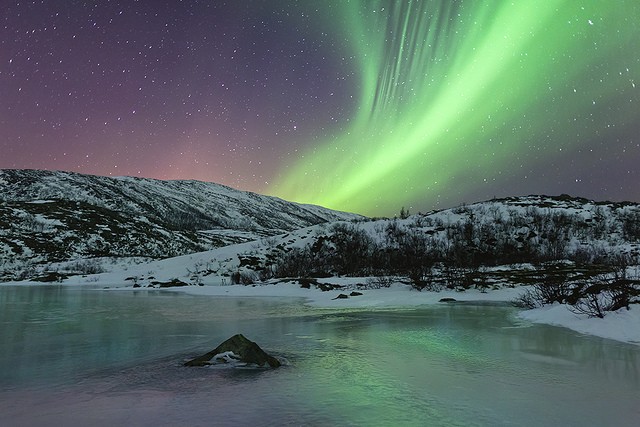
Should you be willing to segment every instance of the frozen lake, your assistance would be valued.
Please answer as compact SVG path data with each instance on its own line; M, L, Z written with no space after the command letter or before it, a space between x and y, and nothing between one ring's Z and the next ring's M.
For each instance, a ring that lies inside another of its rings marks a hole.
M524 323L516 318L513 308L483 305L445 305L403 310L334 310L309 308L294 299L197 297L171 292L145 291L106 291L60 287L4 287L0 288L0 425L23 426L79 425L179 425L202 426L247 425L308 425L531 426L552 425L575 426L640 426L640 347L578 334L566 329ZM241 333L274 355L288 359L288 365L275 370L254 370L182 367L183 360L207 352L235 333Z

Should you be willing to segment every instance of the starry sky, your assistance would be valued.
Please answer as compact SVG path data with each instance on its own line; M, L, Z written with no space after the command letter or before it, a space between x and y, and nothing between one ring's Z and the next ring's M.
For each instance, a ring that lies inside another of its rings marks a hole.
M102 175L210 181L291 200L370 215L392 215L404 207L415 213L510 195L567 193L599 200L640 200L640 3L636 0L522 0L514 1L436 0L183 0L59 0L25 1L0 0L0 168L29 168L63 170Z

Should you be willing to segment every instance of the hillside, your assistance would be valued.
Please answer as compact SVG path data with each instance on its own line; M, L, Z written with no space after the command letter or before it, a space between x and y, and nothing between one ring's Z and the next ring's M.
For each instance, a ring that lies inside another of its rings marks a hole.
M248 284L273 279L289 278L354 277L394 277L419 289L486 287L497 280L508 284L529 283L539 279L541 270L555 269L559 275L597 274L640 264L640 205L633 203L592 202L584 199L567 197L527 196L488 201L425 214L417 214L404 218L346 221L317 225L259 240L141 266L122 272L119 276L145 276L144 271L153 271L153 275L162 279L179 278L189 283L218 284L236 282ZM117 283L125 283L118 275L108 278ZM512 273L518 269L526 271L525 275ZM503 274L496 271L510 271Z
M72 173L35 170L0 170L0 280L12 280L33 277L38 271L63 269L85 273L100 271L126 258L153 259L177 256L274 235L324 222L360 218L358 215L338 212L316 206L291 203L280 199L237 190L221 185L196 181L166 181L125 177L113 178Z

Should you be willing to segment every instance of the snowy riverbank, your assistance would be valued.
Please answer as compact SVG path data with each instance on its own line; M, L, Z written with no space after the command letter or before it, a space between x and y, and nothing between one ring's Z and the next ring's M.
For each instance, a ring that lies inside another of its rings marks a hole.
M578 315L570 311L567 305L556 304L532 310L526 310L519 313L519 318L536 323L541 323L568 328L583 334L592 335L625 342L640 345L640 306L636 305L632 305L630 310L622 309L615 312L609 312L604 319L596 318L589 318L584 315Z
M431 292L419 292L406 285L396 283L388 288L359 291L363 294L345 299L335 299L341 293L348 295L350 292L337 290L324 292L318 289L305 289L296 284L286 283L265 285L197 286L170 288L174 291L203 296L264 297L284 297L305 299L309 305L320 308L353 308L370 309L383 308L387 309L413 307L437 304L444 298L452 298L457 301L476 302L510 302L523 292L523 288L506 288L484 292L473 290L462 292L451 291ZM622 310L610 313L603 319L574 314L564 305L555 305L533 310L524 310L519 312L519 317L526 321L568 328L580 333L640 345L640 307L632 305L630 310ZM342 279L342 284L348 285L358 279ZM338 283L340 279L330 278L331 283Z

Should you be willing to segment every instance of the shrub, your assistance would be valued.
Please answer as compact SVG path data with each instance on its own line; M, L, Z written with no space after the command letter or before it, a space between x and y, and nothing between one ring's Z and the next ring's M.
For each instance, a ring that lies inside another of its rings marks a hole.
M580 281L571 281L567 279L561 281L537 283L512 302L519 307L531 309L541 307L548 304L559 303L568 304L570 310L577 314L582 314L592 317L603 318L607 312L616 311L622 308L629 308L629 304L638 302L640 295L640 281L616 277L616 274L606 274Z
M104 269L98 260L93 259L91 260L82 260L76 261L72 263L67 264L64 268L66 271L78 274L98 274L104 272Z
M256 283L260 279L257 272L249 270L244 271L237 271L230 274L230 280L232 284L236 284L251 285Z
M358 288L361 289L372 289L389 288L391 284L397 281L397 278L390 276L380 276L367 279L365 285L359 285Z

